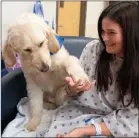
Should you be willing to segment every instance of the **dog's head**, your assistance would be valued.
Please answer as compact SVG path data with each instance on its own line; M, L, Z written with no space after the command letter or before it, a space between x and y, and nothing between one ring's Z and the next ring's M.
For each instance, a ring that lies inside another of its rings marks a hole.
M28 13L23 16L20 16L20 18L18 18L16 24L10 26L8 32L8 37L5 44L3 52L3 57L6 65L9 67L13 66L16 62L16 54L17 52L20 56L22 60L22 62L25 62L32 67L34 67L38 69L43 72L49 71L48 70L51 65L50 52L52 53L56 53L60 48L59 44L55 37L55 35L52 29L46 24L42 18L38 16L33 14Z

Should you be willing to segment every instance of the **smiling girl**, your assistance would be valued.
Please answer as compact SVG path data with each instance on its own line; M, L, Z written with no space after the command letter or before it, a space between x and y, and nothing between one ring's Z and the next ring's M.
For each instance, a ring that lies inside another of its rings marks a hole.
M98 28L99 40L95 40L89 43L85 48L81 56L81 63L88 75L95 79L97 84L92 87L97 89L94 93L95 97L90 104L90 106L93 106L95 101L100 101L98 107L99 111L105 109L105 114L103 114L103 118L100 123L94 122L89 125L82 127L78 127L69 132L68 134L64 135L59 134L58 137L72 137L93 136L97 135L102 136L127 137L138 137L138 126L139 92L139 7L136 3L132 2L121 2L107 7L101 14L98 21ZM84 90L82 88L80 91L75 82L70 77L66 77L66 80L72 93L74 93ZM84 86L82 86L85 90ZM95 109L95 105L93 108Z

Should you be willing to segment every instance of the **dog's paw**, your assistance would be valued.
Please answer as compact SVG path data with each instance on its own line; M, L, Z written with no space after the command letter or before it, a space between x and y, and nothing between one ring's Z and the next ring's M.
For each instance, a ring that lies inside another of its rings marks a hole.
M29 131L35 131L39 125L40 123L40 119L36 117L35 117L31 119L26 126L26 129Z
M78 85L81 86L85 84L85 83L89 82L89 77L87 75L83 75L79 74L78 76L78 74L74 75L71 74L71 76L74 82L78 82L76 81L81 80L80 84Z

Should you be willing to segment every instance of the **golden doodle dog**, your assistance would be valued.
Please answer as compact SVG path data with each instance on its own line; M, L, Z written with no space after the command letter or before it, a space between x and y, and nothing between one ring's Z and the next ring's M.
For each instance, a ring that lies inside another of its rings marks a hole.
M27 85L27 89L29 100L29 105L31 113L31 116L28 123L26 127L30 131L35 130L40 123L43 109L43 96L46 96L48 101L52 103L50 107L52 109L54 104L60 106L65 100L68 96L67 95L68 90L69 90L65 81L65 76L72 76L76 81L80 79L82 80L82 83L89 81L89 78L81 67L79 61L76 57L70 55L63 45L60 49L59 44L52 29L48 26L42 18L32 13L25 13L16 18L16 23L11 25L8 30L8 35L3 51L3 56L6 66L11 67L16 63L16 53L19 53L22 68L26 81ZM54 53L51 57L50 52Z

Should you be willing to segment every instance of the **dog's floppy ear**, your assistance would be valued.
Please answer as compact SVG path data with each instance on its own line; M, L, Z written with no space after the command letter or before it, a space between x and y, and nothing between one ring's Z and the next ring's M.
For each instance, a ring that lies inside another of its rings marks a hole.
M16 64L16 53L14 49L13 49L11 45L9 45L7 41L6 42L3 48L2 56L6 66L9 67L11 67Z
M49 51L53 53L57 53L59 51L60 47L60 46L57 40L53 31L51 31L53 30L49 31L48 36L48 45Z

